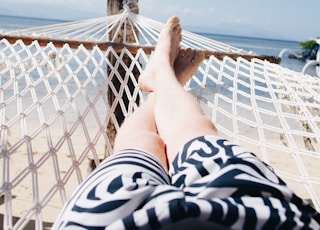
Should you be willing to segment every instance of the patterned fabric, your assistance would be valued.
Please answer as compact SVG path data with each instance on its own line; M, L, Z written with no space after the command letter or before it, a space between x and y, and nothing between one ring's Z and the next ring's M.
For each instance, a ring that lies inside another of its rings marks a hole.
M131 149L125 150L106 159L78 189L62 211L53 228L58 229L177 229L225 229L292 229L296 228L315 229L320 229L320 214L291 191L282 180L278 178L270 167L259 160L251 153L225 140L212 136L206 136L197 138L187 143L178 154L167 175L161 164L154 156L143 151Z

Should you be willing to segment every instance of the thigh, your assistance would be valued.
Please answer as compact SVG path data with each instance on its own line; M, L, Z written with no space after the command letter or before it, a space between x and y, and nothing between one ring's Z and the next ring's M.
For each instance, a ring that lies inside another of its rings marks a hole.
M224 139L222 139L216 136L201 136L190 141L181 149L174 161L170 167L169 174L171 177L172 184L178 187L190 186L195 183L200 183L212 184L213 182L220 183L224 182L224 186L231 185L235 175L245 174L245 181L251 178L257 178L268 183L284 185L279 177L275 174L271 167L260 160L252 153ZM223 181L219 181L221 177L223 177Z
M170 168L169 174L172 178L172 184L184 191L190 201L194 201L198 206L199 213L212 217L212 221L229 227L244 226L249 223L256 224L256 228L266 227L266 229L272 229L278 226L282 226L286 228L313 226L319 227L320 215L310 205L295 194L276 174L271 167L260 160L253 154L242 148L226 140L213 136L203 136L195 139L187 143L177 156Z
M150 195L158 185L165 185L169 184L169 179L159 160L150 154L139 150L129 149L131 150L125 150L106 159L78 188L70 200L64 208L55 224L55 227L63 228L69 226L82 226L86 228L107 226L116 220L121 219L133 212L140 207L144 205Z

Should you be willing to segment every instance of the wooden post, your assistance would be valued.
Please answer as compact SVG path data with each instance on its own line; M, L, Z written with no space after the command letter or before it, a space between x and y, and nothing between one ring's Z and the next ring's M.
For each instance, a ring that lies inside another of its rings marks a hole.
M139 13L138 0L128 0L124 1L120 0L107 0L107 12L108 16L121 13L124 10L123 7L124 2L129 7L132 12L137 14ZM107 134L109 139L112 146L113 147L116 134L116 130L114 125L112 121L110 121L107 128ZM115 109L114 113L116 117L118 124L121 124L125 118L123 113L119 104L118 104ZM121 83L117 77L111 75L111 69L108 69L107 73L107 77L112 77L111 81L115 88L119 91L121 86ZM126 28L126 43L135 42L135 38L133 36L132 28ZM108 95L108 101L110 106L112 106L114 102L115 96L109 86ZM128 55L124 55L122 61L129 67L132 61ZM127 72L120 64L117 71L123 78ZM132 94L134 92L135 86L133 82L129 79L128 86ZM119 43L123 42L123 32L120 32L114 42L119 42ZM129 106L129 98L124 94L122 98L127 109ZM110 62L114 65L117 60L111 53L108 58ZM139 74L139 70L135 67L132 72L136 79L138 78ZM109 37L113 38L117 28L113 31L109 31ZM139 98L137 98L136 103L139 104ZM134 32L138 35L138 30ZM106 151L106 157L109 155Z
M109 16L122 13L124 9L124 3L128 6L131 11L137 14L139 13L138 0L107 0L107 15ZM112 120L109 120L107 127L107 135L110 142L112 149L114 146L114 142L117 131L114 124ZM112 79L109 79L118 93L121 87L121 83L117 77L113 75L111 68L107 68L107 77ZM116 107L114 112L117 122L119 125L123 122L125 117L119 104ZM110 109L115 101L116 96L108 85L108 101ZM132 32L129 31L133 28L126 28L126 43L135 42ZM90 159L87 171L90 173L96 168L96 163L94 159ZM123 43L123 31L118 32L117 36L113 43ZM126 71L123 66L119 65L117 71L121 77L125 78ZM108 58L113 67L117 61L117 58L113 54L109 54ZM124 55L122 60L129 67L132 61L128 55ZM129 79L128 84L129 89L131 94L132 94L135 88L135 84ZM126 108L128 109L129 105L129 98L124 94L122 97ZM140 73L136 66L132 71L132 73L135 77L137 79ZM112 31L108 31L109 38L113 38L117 30L117 27ZM107 158L111 154L106 147L105 149L104 158ZM136 103L139 104L139 96L136 100ZM139 34L136 29L135 34ZM100 159L99 158L100 162L104 159Z
M128 6L132 12L137 14L139 13L138 0L107 0L107 14L108 16L117 14L121 13L123 9L123 5L124 3L128 5Z

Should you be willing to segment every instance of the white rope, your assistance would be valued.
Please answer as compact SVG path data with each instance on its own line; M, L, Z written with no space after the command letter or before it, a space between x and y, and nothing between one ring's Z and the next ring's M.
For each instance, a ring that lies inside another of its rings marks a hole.
M157 42L158 35L162 28L163 24L151 19L138 15L133 14L125 10L122 14L75 22L71 22L54 25L44 26L7 32L6 34L11 35L35 36L62 39L78 40L101 41L108 41L115 42L117 37L123 37L123 43L126 43L126 37L122 31L124 27L128 31L132 31L134 35L135 40L134 44L145 46L154 46ZM228 52L247 53L242 50L220 42L214 41L204 37L185 31L183 31L183 36L182 47L188 47L207 50ZM108 37L108 31L116 31L112 37ZM138 31L139 35L135 33Z
M0 195L4 195L3 215L5 229L17 229L26 227L32 218L36 221L36 229L42 229L43 222L52 222L77 185L87 177L87 158L93 159L97 165L106 151L112 153L112 147L106 133L106 127L110 121L119 129L114 112L119 104L124 116L129 116L138 105L134 102L139 96L144 103L144 96L138 88L136 79L132 72L135 67L141 73L150 57L141 49L134 55L125 48L118 54L111 46L105 52L96 47L89 51L82 45L72 50L67 44L58 49L50 43L42 48L36 41L27 46L20 40L11 45L5 38L0 43L0 112L1 130L0 134L2 178ZM247 61L240 57L236 60L226 57L221 61L212 56L201 65L198 71L185 87L194 95L206 114L216 125L221 135L253 151L262 159L273 166L277 173L304 198L311 199L316 209L320 211L320 179L319 174L320 154L320 79L300 74L267 62L255 59ZM123 26L128 33L134 26L134 43L145 46L155 45L163 24L126 11L121 15L22 30L10 34L34 35L82 40L111 41L121 35L126 43L126 36L120 33ZM237 48L184 31L182 46L215 51L242 52ZM115 96L114 102L109 106L107 95L109 89ZM118 91L113 84L112 78L116 78L123 84ZM132 81L137 87L130 93L127 82ZM123 60L124 55L128 56L132 62L128 67ZM117 70L121 65L126 73L122 77ZM125 107L124 96L130 99L129 107ZM117 62L113 63L107 57L114 56ZM13 216L18 216L19 220L14 224ZM111 30L119 32L109 37ZM306 147L306 143L312 146L313 150Z

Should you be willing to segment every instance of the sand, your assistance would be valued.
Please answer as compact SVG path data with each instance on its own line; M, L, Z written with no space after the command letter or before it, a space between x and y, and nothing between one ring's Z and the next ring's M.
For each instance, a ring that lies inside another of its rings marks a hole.
M40 124L37 113L30 113L25 130L22 129L23 125L22 119L12 119L8 126L9 131L7 134L10 156L7 162L4 157L0 159L2 167L2 178L10 178L12 199L7 207L12 208L12 215L15 221L24 221L20 217L29 218L29 210L31 218L35 220L35 216L32 212L35 203L39 201L42 221L48 229L57 217L66 199L70 197L80 183L89 175L88 170L89 160L95 158L103 159L106 145L104 131L96 121L97 117L92 111L82 120L86 121L82 124L73 110L67 110L62 116L53 116L47 120L51 123L47 129ZM295 154L290 152L280 140L280 135L272 129L262 132L261 128L239 122L238 132L234 131L233 116L229 117L225 114L213 113L217 108L210 109L202 104L208 117L218 120L217 125L220 135L227 138L255 153L258 157L271 165L276 171L298 195L306 199L311 199L310 193L319 198L320 194L319 176L320 172L320 156L302 150L304 146L301 138L296 137L297 148ZM264 124L275 124L277 118L265 115ZM2 196L0 211L3 215L5 211L4 197ZM101 125L107 117L105 111L100 113ZM237 116L244 118L252 116L244 111ZM25 228L33 229L35 222L31 220ZM49 107L45 112L51 113ZM91 145L87 143L89 138ZM30 138L24 136L28 134ZM263 135L264 139L259 138ZM52 147L56 149L55 153ZM220 108L224 107L220 104Z

